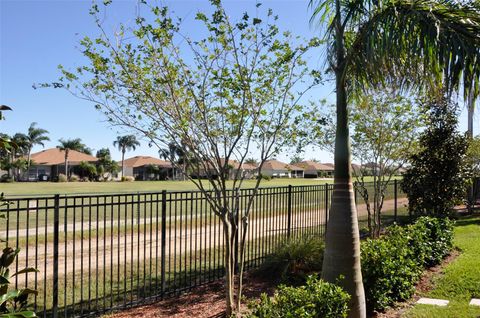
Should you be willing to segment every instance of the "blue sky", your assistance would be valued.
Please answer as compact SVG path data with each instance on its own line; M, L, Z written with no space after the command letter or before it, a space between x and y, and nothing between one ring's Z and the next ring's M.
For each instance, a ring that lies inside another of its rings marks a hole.
M33 89L31 84L55 81L59 75L57 68L59 64L72 68L82 64L84 59L76 47L79 39L86 35L94 36L98 33L91 17L88 13L91 1L85 0L29 1L15 0L0 0L0 103L13 107L15 111L6 113L7 120L0 122L0 131L9 134L26 131L31 122L37 121L39 126L49 130L51 141L46 144L46 148L55 147L60 138L80 138L91 148L95 150L108 146L117 160L121 155L113 148L112 143L116 136L123 133L117 128L112 128L105 122L105 118L88 102L79 99L60 89ZM263 2L263 6L271 8L279 17L279 26L281 30L287 30L307 38L318 35L318 31L309 25L308 1L298 0L271 0ZM177 0L162 2L172 8L176 14L185 20L185 32L191 33L195 32L194 16L198 10L204 10L209 7L207 0L188 1ZM137 6L135 1L122 1L114 0L105 17L107 25L112 29L121 22L132 22ZM226 9L233 15L255 10L255 1L245 0L226 1ZM330 154L309 148L303 156L307 159L316 158L322 161L332 161ZM312 92L314 98L333 100L333 88L327 85ZM127 156L146 155L158 156L157 150L148 147L146 142L142 142L142 146ZM286 151L277 158L287 161L293 153ZM462 112L460 128L464 130L466 126L465 112ZM320 68L323 63L320 59L314 62ZM478 127L476 117L474 129ZM41 150L40 146L33 151Z

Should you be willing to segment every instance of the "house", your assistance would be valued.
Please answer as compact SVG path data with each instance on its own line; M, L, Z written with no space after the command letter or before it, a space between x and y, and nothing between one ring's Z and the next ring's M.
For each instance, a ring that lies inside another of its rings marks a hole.
M162 160L154 157L148 156L136 156L124 160L124 164L125 176L131 176L135 178L135 180L161 180L172 179L176 178L177 172L174 168L171 162ZM121 166L122 162L117 162Z
M308 161L303 161L295 165L304 169L304 177L307 178L329 177L333 177L334 169L334 167L332 166L312 161L306 160Z
M284 163L274 159L272 160L265 161L260 173L265 176L275 177L296 178L304 178L304 168L300 167L296 165Z
M250 179L256 177L258 168L256 166L246 163L241 164L236 160L229 159L227 167L228 167L228 174L227 179L234 180L238 171L239 173L237 180L241 178ZM213 168L209 163L209 174L206 173L204 169L200 168L198 172L193 171L191 174L192 177L201 178L208 178L209 176L212 178L217 178L217 169ZM224 166L225 160L223 157L220 161L220 165Z
M34 181L40 180L43 181L55 179L60 174L65 174L65 151L55 148L51 148L33 154L31 155L32 165L28 172L28 179ZM79 165L83 161L93 163L98 160L96 157L80 152L73 150L69 150L68 159L68 166L69 174L73 167Z

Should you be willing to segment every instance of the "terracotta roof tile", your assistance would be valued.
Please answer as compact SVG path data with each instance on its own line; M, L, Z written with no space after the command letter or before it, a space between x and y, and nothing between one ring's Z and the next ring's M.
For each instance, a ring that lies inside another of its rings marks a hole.
M171 162L166 161L156 158L148 156L134 156L136 157L129 158L124 160L124 165L127 167L139 167L147 165L157 165L161 167L167 168L171 168L172 166ZM121 161L118 163L121 164Z
M277 160L268 160L267 162L266 160L262 168L264 169L271 170L304 170L304 168L300 167L299 166L285 163L282 162Z
M51 148L32 154L31 158L36 165L53 165L64 164L65 160L65 152L57 148ZM82 162L80 161L94 162L98 160L96 157L73 150L69 150L68 162L71 163Z

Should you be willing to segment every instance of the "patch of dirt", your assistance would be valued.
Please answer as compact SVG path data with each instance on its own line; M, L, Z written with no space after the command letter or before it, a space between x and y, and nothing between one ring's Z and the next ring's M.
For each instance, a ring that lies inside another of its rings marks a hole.
M221 280L196 288L188 293L149 305L134 308L111 314L104 317L115 318L128 318L132 317L139 318L185 318L189 317L204 318L216 318L225 317L225 311L224 282ZM244 288L243 295L248 299L259 297L261 293L266 293L272 295L277 283L250 273L244 275ZM241 308L246 307L245 302Z
M398 318L402 316L406 311L415 305L415 304L421 296L434 288L434 279L443 273L444 268L453 261L460 255L460 250L454 249L442 262L442 263L438 265L425 270L420 280L415 287L416 291L412 298L404 302L395 304L395 307L391 308L385 312L381 313L377 313L372 317L379 318Z

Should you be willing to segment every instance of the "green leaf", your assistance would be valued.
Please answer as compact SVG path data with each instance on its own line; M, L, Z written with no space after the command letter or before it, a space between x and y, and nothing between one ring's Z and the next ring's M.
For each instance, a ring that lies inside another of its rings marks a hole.
M39 270L32 267L28 267L30 268L25 268L13 274L12 277L13 277L17 275L28 273L37 272L39 272Z

